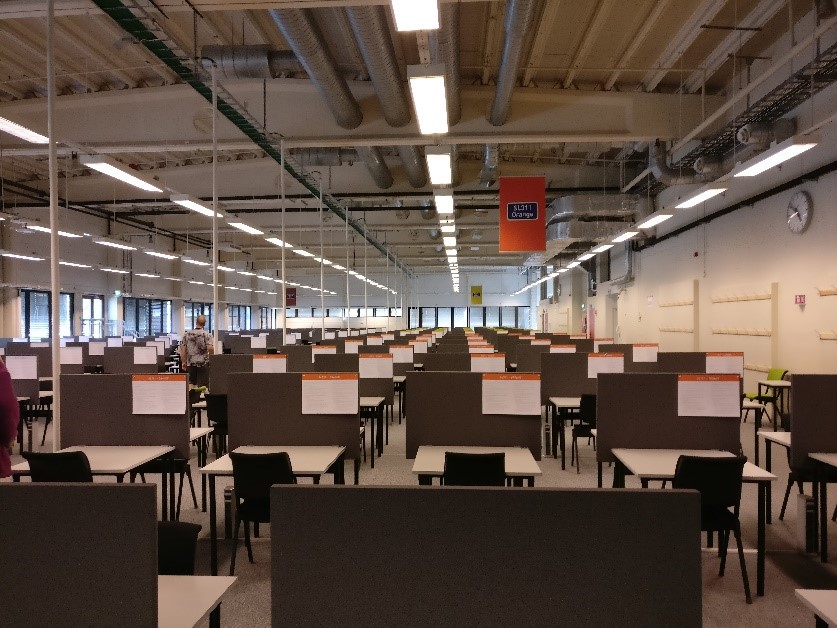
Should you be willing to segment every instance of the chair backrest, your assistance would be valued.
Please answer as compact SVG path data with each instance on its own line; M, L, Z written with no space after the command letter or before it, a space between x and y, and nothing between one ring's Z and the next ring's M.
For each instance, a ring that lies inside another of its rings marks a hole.
M252 499L269 501L269 491L271 486L275 484L293 484L297 482L293 473L289 456L286 452L282 452L263 454L252 454L231 452L230 457L233 468L234 488L237 500Z
M176 521L159 521L158 526L158 575L194 575L196 547L198 535L201 529L200 524Z
M767 380L783 380L788 371L787 369L777 368L770 368L767 375Z
M581 421L594 427L596 426L597 406L596 408L597 398L596 394L581 394L578 417Z
M197 403L201 400L201 393L204 391L200 388L193 388L188 390L189 403L191 404L189 405Z
M673 488L698 490L701 494L701 506L703 510L734 507L737 513L740 500L742 483L743 467L747 461L746 457L679 456L672 484Z
M205 394L207 417L208 421L215 423L226 423L228 415L227 410L227 395L223 394Z
M29 464L32 482L92 482L93 478L89 461L85 453L81 451L46 453L23 452L23 456Z
M505 486L505 453L475 453L445 452L445 458L443 480L444 484L450 486Z

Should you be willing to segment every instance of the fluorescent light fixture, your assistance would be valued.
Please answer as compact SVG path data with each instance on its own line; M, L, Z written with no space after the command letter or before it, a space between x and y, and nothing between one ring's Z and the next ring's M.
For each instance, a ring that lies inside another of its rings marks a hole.
M432 185L441 186L451 185L452 181L452 158L450 146L430 146L425 149L425 153L430 181Z
M271 296L275 296L278 294L275 292L268 291L267 294Z
M221 270L227 272L235 272L235 269L230 267L224 266L219 264L215 267L219 270Z
M334 263L329 260L324 258L321 260L324 265L329 266L334 265L332 264Z
M211 263L205 261L189 258L184 256L180 258L184 262L192 265L205 267L211 265Z
M448 132L448 118L445 85L445 75L446 69L444 64L434 64L430 65L409 65L407 69L410 89L420 133L425 135L434 134L443 134Z
M173 254L163 253L155 251L149 250L144 250L145 253L151 256L169 260L177 259L177 256Z
M161 276L157 274L145 273L135 273L136 278L137 277L154 278L158 278Z
M253 290L249 288L239 288L239 291L252 292Z
M642 229L646 229L651 228L667 220L673 216L673 214L658 214L658 215L650 217L646 220L638 225L637 224L637 228Z
M63 261L59 261L59 264L65 266L79 268L89 268L93 267L91 265L72 262Z
M595 254L591 252L592 253L587 253L578 257L579 262L580 261L586 261L595 257Z
M314 254L307 251L303 249L293 249L294 253L303 257L314 257Z
M593 254L594 253L600 253L604 252L608 250L614 246L613 244L603 244L599 246L592 249ZM561 270L566 270L564 269L559 269L555 272L559 273L563 271Z
M233 290L234 291L239 290L239 288L232 286L225 286L225 289L229 290Z
M555 272L559 274L569 271L568 270L568 268L560 268Z
M28 142L38 144L48 144L49 138L33 131L8 119L0 117L0 130L15 136ZM410 0L401 0L406 4L411 4Z
M189 280L188 283L194 285L205 285L205 283L201 281L191 280Z
M411 31L434 30L440 28L438 0L391 0L396 29L401 32Z
M264 290L256 290L255 293L259 294L267 292Z
M203 215L210 217L214 216L212 208L193 198L187 195L173 195L169 198L174 203ZM215 212L215 215L220 218L224 216L220 213Z
M44 261L45 258L34 256L25 255L8 252L2 252L0 254L4 257L15 259L25 260L30 261Z
M272 281L279 284L283 284L285 283L282 279L276 278L275 277Z
M268 276L264 275L257 275L257 278L260 279L268 281L270 281L272 278Z
M51 233L51 228L40 225L32 224L26 224L25 227L30 230L46 233ZM59 236L67 237L72 238L78 238L82 237L81 235L69 232L59 230L58 232Z
M452 236L447 236L443 237L443 244L446 248L455 248L456 246L456 238Z
M279 247L294 248L294 246L278 238L274 237L269 237L271 238L266 238L266 241L271 243Z
M232 222L228 221L229 225L246 233L253 235L262 235L265 233L260 230L250 226L244 223L238 222Z
M441 225L440 229L442 233L455 233L455 225Z
M106 246L123 250L137 250L137 247L131 245L125 242L99 237L96 237L93 241L98 244Z
M109 267L102 267L101 270L105 272L116 274L129 274L128 270L121 269Z
M175 277L165 277L164 279L171 281L177 282L181 282L182 280L181 278Z
M299 283L291 282L287 282L287 285L291 286L296 287L300 285Z
M341 271L346 270L345 267L342 266L338 264L333 264L333 268Z
M752 159L756 163L733 175L736 177L749 177L756 176L816 146L820 139L815 136L795 136L785 141L780 143Z
M161 193L162 189L125 170L126 166L100 155L80 155L79 162L86 167L88 167L145 191Z
M256 273L248 271L235 271L239 274L245 276L256 276Z
M723 187L712 187L714 188L709 188L686 200L677 205L676 208L681 209L691 208L707 200L725 192L727 188Z
M440 216L449 215L453 215L454 211L454 201L452 192L436 192L434 195L434 201L436 206L437 214Z
M568 269L574 268L580 265L580 262L578 261L574 261L570 263L567 266ZM541 282L536 282L539 283Z
M628 231L613 238L612 241L614 243L620 243L630 239L637 235L638 235L639 231Z
M456 248L450 248L445 250L447 257L454 256L454 258L457 254L457 252Z

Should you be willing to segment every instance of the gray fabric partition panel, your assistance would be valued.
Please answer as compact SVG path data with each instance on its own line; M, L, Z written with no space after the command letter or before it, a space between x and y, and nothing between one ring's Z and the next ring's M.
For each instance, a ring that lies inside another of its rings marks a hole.
M289 345L282 348L279 353L288 354L287 363L287 371L296 373L309 372L313 372L312 349L311 345Z
M791 467L798 468L810 466L809 453L837 453L837 375L794 374L790 376L791 386Z
M229 451L243 445L311 445L328 446L341 445L346 447L345 458L349 460L359 460L359 415L310 415L301 413L302 391L302 375L298 373L271 374L259 373L232 373L229 377L228 406Z
M216 354L209 356L209 362L208 385L210 393L225 395L228 390L228 377L231 372L243 372L248 373L253 371L253 359L251 355L237 354Z
M508 370L511 364L517 364L517 351L519 342L515 336L509 336L507 333L502 335L498 335L496 347L499 352L505 354L506 368Z
M565 344L575 344L577 353L590 353L594 352L594 341L591 339L577 339L575 340L571 339Z
M0 520L0 536L3 540L3 550L0 555L2 625L6 628L28 628L33 626L109 628L114 626L144 628L156 627L158 618L156 492L155 485L24 483L0 483L0 501L3 505Z
M658 352L657 368L658 372L665 373L706 373L706 353L702 352Z
M167 445L175 447L178 455L186 459L190 458L189 420L188 411L181 415L133 415L132 410L132 382L130 374L114 374L110 375L61 375L61 414L60 429L62 446L144 446Z
M48 377L52 376L52 356L50 347L33 347L28 343L8 343L5 353L6 355L23 356L38 356L38 362L37 371L39 377Z
M394 392L393 381L388 378L359 378L359 396L364 397L385 397L385 405L392 405L394 401Z
M449 354L463 353L468 354L469 352L469 344L462 342L464 343L439 343L437 351L438 353Z
M516 371L520 372L541 373L541 355L550 351L550 345L528 345L521 343L517 350L517 366Z
M411 372L414 372L414 363L393 363L393 376L402 376L406 375Z
M334 355L326 354L314 355L314 370L317 372L352 372L357 373L359 370L359 359L357 354L338 354Z
M588 378L587 353L541 353L541 405L548 405L548 397L577 397L583 394L596 394L597 383L595 378Z
M380 345L358 345L358 353L388 353L388 348L386 347L386 343Z
M423 356L423 364L425 372L453 371L462 372L471 372L471 356L467 353L460 353L456 354L450 353L429 353Z
M103 366L105 374L132 374L155 373L159 372L157 364L134 364L134 345L119 347L104 347Z
M27 380L13 379L12 382L13 389L17 397L23 397L35 400L39 399L40 385L39 380Z
M701 627L702 600L699 493L691 491L604 490L346 486L276 486L271 488L271 602L272 626L540 626ZM361 521L377 534L363 534L351 521Z
M423 445L500 446L517 446L529 448L536 461L541 459L541 416L495 415L482 414L482 374L467 372L412 372L407 375L407 388L409 395L409 419L406 424L406 459L415 458L418 448Z
M740 420L736 417L678 417L678 374L635 374L602 374L598 376L597 417L597 461L602 462L614 462L615 458L610 451L615 448L672 449L716 449L738 453L740 449Z
M624 373L643 372L659 372L656 368L652 370L641 365L649 363L640 363L639 368L633 361L633 344L600 344L598 351L602 353L622 353L624 356Z

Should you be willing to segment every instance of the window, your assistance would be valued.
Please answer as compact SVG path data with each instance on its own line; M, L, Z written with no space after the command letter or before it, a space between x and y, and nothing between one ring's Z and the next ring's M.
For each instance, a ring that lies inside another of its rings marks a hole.
M104 309L104 297L101 295L84 295L82 299L82 330L81 335L96 338L103 338L103 333L104 317L103 313Z
M249 330L251 327L251 306L237 305L228 305L228 329L236 331L243 330Z
M327 316L330 317L343 318L345 315L344 308L336 308L332 307L327 309Z
M423 327L436 328L436 308L425 307L421 309L421 315L420 326Z
M516 327L516 307L502 307L500 314L500 325L503 327L510 327L508 328Z
M468 325L470 328L481 327L485 325L484 318L484 308L480 307L470 307L469 310L469 323Z
M437 309L437 327L451 327L452 315L451 308L447 307L441 307Z
M530 313L530 306L521 306L517 308L517 327L522 328L531 328Z
M21 290L21 310L22 336L29 338L51 338L50 320L51 314L51 293L45 291ZM68 293L60 293L59 332L62 337L68 337L73 335L73 308L72 295Z
M314 308L313 311L313 317L319 319L323 317L323 309L321 308Z
M374 308L374 316L377 317L387 317L388 315L388 308L385 308L378 307Z
M453 326L462 328L467 326L467 307L455 307L454 310Z
M171 333L172 308L170 300L147 299L127 297L123 299L123 314L124 322L123 333L140 337L167 334Z
M186 302L184 305L186 324L188 329L194 329L196 326L196 320L198 316L203 315L206 317L207 321L205 328L207 332L212 332L213 328L213 308L211 303Z
M295 308L287 308L286 311L286 318L297 318L297 309Z
M500 326L500 308L496 307L485 307L485 321L484 325L491 328Z
M408 324L409 328L418 328L419 324L418 308L410 307L409 310L409 319Z
M260 312L260 321L259 325L260 329L274 329L278 328L278 309L265 306L261 306L259 310Z
M389 316L392 317L400 318L402 315L402 309L399 307L395 308L390 308L390 311Z

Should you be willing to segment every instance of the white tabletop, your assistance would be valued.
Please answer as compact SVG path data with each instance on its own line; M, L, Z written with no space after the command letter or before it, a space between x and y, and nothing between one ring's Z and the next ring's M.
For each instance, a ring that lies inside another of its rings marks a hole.
M396 375L398 376L393 376L393 382L396 383L402 383L406 381L406 376L404 375Z
M197 428L190 428L190 442L197 440L211 433L214 428L210 427L199 427Z
M39 398L53 397L53 391L49 390L51 391L39 391Z
M791 432L775 432L771 430L759 430L758 435L766 440L775 443L784 447L789 448L791 444Z
M763 403L747 399L742 402L742 409L764 409L765 407Z
M223 576L158 576L158 628L193 628L202 622L219 603L235 581L237 577Z
M837 453L809 453L809 457L819 462L835 467L837 467Z
M191 408L194 409L206 409L206 400L202 400L191 404Z
M816 615L825 621L831 626L837 625L837 591L831 590L798 589L794 590L798 598Z
M576 408L576 409L580 407L580 397L549 397L549 402L554 405L558 408L570 408L568 409Z
M780 388L786 388L791 386L791 382L786 380L759 380L758 384L769 387Z
M164 455L175 448L171 446L76 446L62 449L61 452L82 451L87 455L92 473L101 475L124 474L138 466ZM29 470L28 462L21 462L12 467L12 473L28 474Z
M359 398L359 405L362 407L376 407L385 401L385 397L369 397L363 396Z
M595 439L597 436L597 430L598 429L594 428L590 430L590 432Z
M234 450L237 453L259 454L285 452L289 455L294 475L319 475L324 474L346 449L342 446L241 446ZM203 473L214 475L232 476L232 462L228 454L199 469Z
M50 377L40 377L37 379L41 382L45 382L47 381L51 382L53 381L53 377L49 376Z
M641 479L670 479L674 477L677 461L680 456L731 457L731 452L716 450L637 449L626 449L616 448L611 451L629 471ZM744 482L765 481L776 481L776 476L748 462L744 465L743 478Z
M444 471L444 464L445 452L470 453L504 453L506 474L510 477L519 476L527 477L532 476L540 476L542 472L529 449L521 447L492 447L470 446L420 446L417 452L412 470L413 474L422 475L442 475Z

